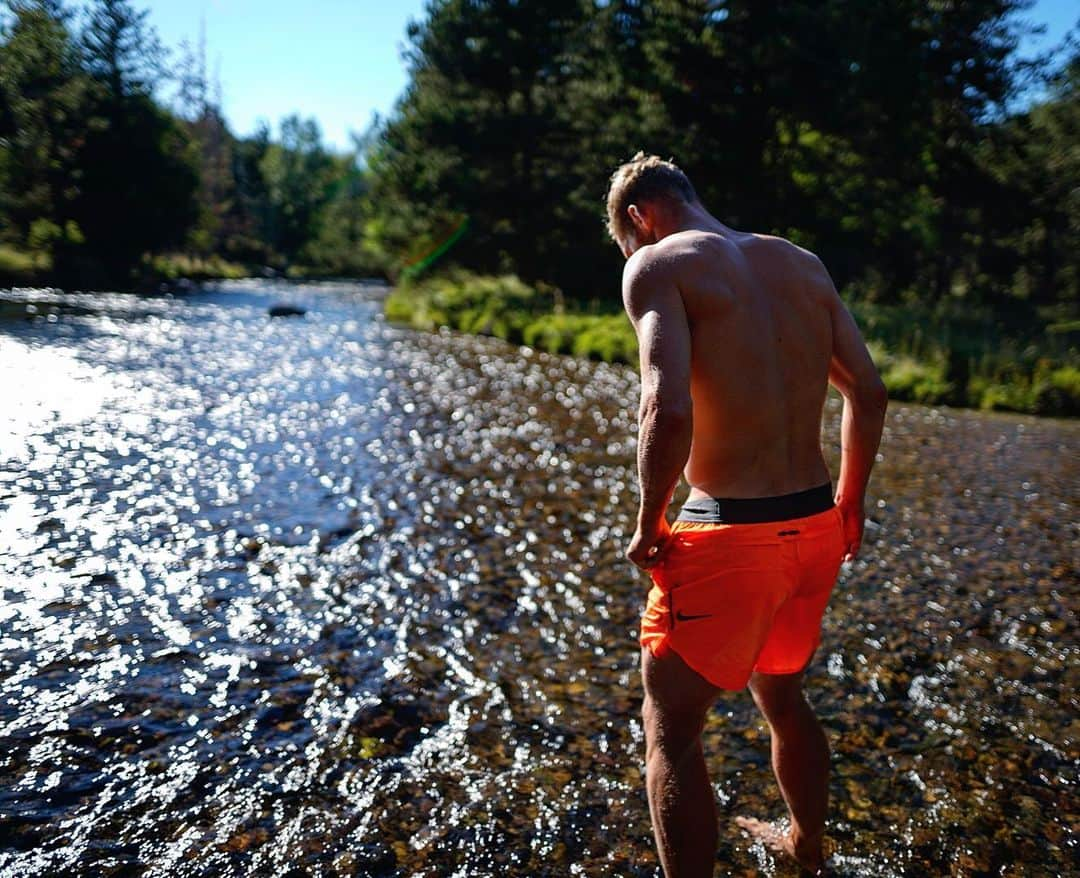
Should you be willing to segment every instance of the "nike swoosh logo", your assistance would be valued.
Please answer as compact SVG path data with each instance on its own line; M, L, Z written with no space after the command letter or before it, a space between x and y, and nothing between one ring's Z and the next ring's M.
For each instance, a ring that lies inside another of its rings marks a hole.
M676 613L676 619L679 621L689 621L713 617L713 614L686 614L681 611Z

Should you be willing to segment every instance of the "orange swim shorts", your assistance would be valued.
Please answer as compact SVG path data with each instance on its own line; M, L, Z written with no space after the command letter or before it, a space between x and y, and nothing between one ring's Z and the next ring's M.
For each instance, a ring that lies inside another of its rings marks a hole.
M671 649L714 686L735 691L746 687L752 671L781 675L803 670L819 644L822 617L838 574L845 545L841 513L830 500L827 509L796 518L752 523L724 523L678 518L672 525L672 536L650 573L653 581L641 623L640 643L660 659Z

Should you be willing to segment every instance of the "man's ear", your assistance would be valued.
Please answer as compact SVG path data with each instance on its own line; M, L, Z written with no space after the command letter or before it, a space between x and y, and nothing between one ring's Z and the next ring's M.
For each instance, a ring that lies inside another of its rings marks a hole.
M627 211L635 227L643 231L647 231L647 223L637 204L633 203L628 206Z

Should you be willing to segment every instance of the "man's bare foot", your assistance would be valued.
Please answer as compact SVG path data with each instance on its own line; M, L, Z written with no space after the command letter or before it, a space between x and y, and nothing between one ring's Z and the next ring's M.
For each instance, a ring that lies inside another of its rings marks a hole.
M820 842L815 847L805 844L796 845L793 835L790 831L786 831L775 824L754 818L741 816L735 818L735 822L753 838L758 840L774 851L786 855L794 860L801 866L804 875L825 876L824 860Z

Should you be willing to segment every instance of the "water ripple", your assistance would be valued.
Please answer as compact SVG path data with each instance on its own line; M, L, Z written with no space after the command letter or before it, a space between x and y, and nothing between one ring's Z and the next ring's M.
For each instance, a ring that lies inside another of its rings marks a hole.
M16 291L0 293L0 613L0 875L368 875L372 876L659 875L644 796L636 627L647 583L622 557L634 523L637 382L633 371L442 331L425 335L384 323L378 287L251 282L222 285L179 298ZM1077 541L1075 423L894 405L888 418L863 557L842 574L809 685L834 747L832 857L839 875L1000 874L1022 861L1037 875L1068 871L1076 853ZM783 874L770 855L732 829L733 814L783 812L768 771L768 733L745 695L725 698L709 718L705 742L723 822L719 857L725 872ZM283 299L308 309L302 319L269 320L266 308ZM827 404L827 448L836 471L838 402Z

